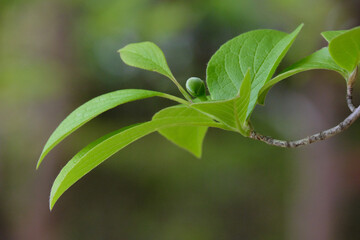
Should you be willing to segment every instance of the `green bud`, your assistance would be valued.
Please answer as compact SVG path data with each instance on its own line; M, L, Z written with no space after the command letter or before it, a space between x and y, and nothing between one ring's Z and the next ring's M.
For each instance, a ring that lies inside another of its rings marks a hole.
M206 91L204 81L199 78L195 77L192 77L188 79L186 83L186 88L189 93L194 97L202 97L206 95Z

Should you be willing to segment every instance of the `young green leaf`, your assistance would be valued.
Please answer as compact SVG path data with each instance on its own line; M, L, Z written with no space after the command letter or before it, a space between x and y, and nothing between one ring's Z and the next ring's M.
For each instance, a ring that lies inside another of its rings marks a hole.
M163 128L158 131L160 134L170 141L193 154L197 157L200 158L202 154L202 147L203 141L207 131L208 127L202 126L177 126L175 127ZM167 113L168 112L163 110L154 115L153 120L166 117ZM191 115L194 117L201 117L208 118L210 122L212 119L197 111L191 111ZM185 109L184 113L189 114L189 110ZM174 106L177 107L183 107L181 106Z
M335 71L342 75L346 80L348 76L346 71L337 65L330 55L327 47L325 47L299 61L286 69L281 73L266 83L262 88L259 93L258 104L264 104L266 96L268 92L271 88L273 86L277 83L289 77L298 73L310 70L318 69L322 69Z
M355 28L347 31L331 40L329 44L329 51L332 57L338 65L345 69L350 73L352 73L356 67L360 62L360 26Z
M179 126L177 127L172 127L166 128L159 130L159 133L167 139L172 142L176 145L188 151L198 158L201 158L202 154L202 149L203 141L205 137L208 127L200 126Z
M227 42L214 54L209 63L207 69L207 82L212 100L225 100L234 98L237 94L242 81L245 75L245 71L250 67L252 79L251 94L248 114L250 114L255 106L259 91L263 86L271 77L282 59L292 44L302 27L301 24L295 31L289 34L273 30L257 30L248 32L237 37Z
M159 112L157 119L128 127L115 131L93 142L83 149L70 160L63 168L55 180L52 187L50 197L50 209L52 209L54 205L61 195L71 186L90 171L117 152L131 143L151 133L166 128L180 126L201 126L218 127L222 128L222 125L215 122L206 116L198 114L195 110L185 106L166 108Z
M153 97L161 97L169 99L183 104L188 104L185 100L178 98L174 96L159 92L137 89L128 89L124 90L120 90L102 95L95 98L87 102L75 110L64 120L60 124L52 134L45 145L37 164L38 168L43 159L48 153L52 149L60 142L70 134L95 117L104 112L115 107L125 103L137 100Z
M235 98L229 100L215 101L211 101L192 104L191 107L192 107L210 116L220 122L224 124L234 131L238 131L245 136L249 136L250 128L248 124L248 107L250 100L251 82L250 71L248 70L243 80L237 95Z
M168 66L166 59L162 51L158 46L151 42L141 42L139 43L135 43L129 44L123 48L118 51L122 60L127 64L131 66L151 71L157 72L171 79L175 79L171 71Z
M167 77L177 86L179 90L184 96L187 100L191 101L191 98L183 88L177 81L169 68L165 57L162 51L158 46L151 42L143 42L139 43L135 43L129 44L123 48L118 51L122 60L127 64L131 66L151 71L157 72Z
M322 32L321 34L327 42L330 42L331 41L336 37L346 32L348 30L339 30L335 31L330 31Z

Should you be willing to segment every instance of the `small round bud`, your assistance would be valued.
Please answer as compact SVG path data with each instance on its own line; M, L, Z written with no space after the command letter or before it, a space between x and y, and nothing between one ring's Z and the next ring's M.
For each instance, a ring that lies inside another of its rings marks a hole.
M189 93L194 97L200 97L205 96L206 93L204 81L199 78L195 77L192 77L188 79L186 83L186 88Z

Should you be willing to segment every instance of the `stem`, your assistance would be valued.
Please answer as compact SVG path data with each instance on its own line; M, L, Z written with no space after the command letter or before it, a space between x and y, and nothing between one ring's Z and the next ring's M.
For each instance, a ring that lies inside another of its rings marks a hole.
M324 140L344 131L352 125L360 116L360 105L343 121L334 127L315 134L299 140L292 141L288 141L275 139L271 137L265 136L255 132L256 131L251 131L250 135L249 137L253 139L261 141L273 146L281 147L286 148L295 148L297 147L311 144L315 142Z
M176 77L172 77L171 79L178 88L179 90L185 98L185 99L191 103L192 103L192 99L191 97L185 90L177 81L175 78Z
M350 76L348 80L347 87L347 94L346 96L347 104L351 112L355 112L354 111L356 108L353 103L353 88L358 72L358 67L356 67L356 68L352 74Z
M356 107L354 106L353 101L353 94L352 96L353 90L353 85L347 85L347 94L346 98L348 107L352 113L354 111Z
M290 141L274 139L274 138L260 134L252 130L249 137L256 140L264 142L270 145L279 147L288 148L295 148L301 146L308 145L320 141L327 139L344 131L352 125L360 116L360 106L355 107L353 103L353 88L358 72L358 67L351 73L351 74L347 82L347 93L346 98L348 107L352 113L343 121L334 127L312 135L302 139L298 140Z

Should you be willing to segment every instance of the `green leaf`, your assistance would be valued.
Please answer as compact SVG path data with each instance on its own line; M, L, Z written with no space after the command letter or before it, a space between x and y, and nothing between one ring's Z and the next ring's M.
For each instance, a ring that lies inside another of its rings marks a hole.
M129 44L123 48L118 51L122 60L127 64L131 66L151 71L157 72L167 77L177 86L179 90L188 101L191 101L191 97L189 95L177 81L169 68L165 57L162 51L158 46L151 42L141 42L139 43L135 43Z
M151 42L142 42L140 43L135 43L129 44L123 48L118 51L122 60L127 64L131 66L151 71L157 72L171 79L175 79L167 64L166 59L162 51L158 46Z
M159 130L159 133L167 139L172 142L176 145L188 151L196 156L196 157L201 158L202 152L202 147L203 141L207 131L208 127L198 126L180 126L178 127L171 127Z
M225 100L234 98L237 94L246 70L250 67L251 71L252 81L250 103L248 107L247 116L249 116L255 106L259 91L263 86L271 77L298 34L302 27L301 24L295 31L289 34L273 30L256 30L245 33L227 42L214 54L209 63L207 69L207 82L212 100Z
M120 90L102 95L95 98L87 102L75 110L64 120L60 124L52 134L45 145L37 164L37 169L41 163L43 159L48 153L52 149L61 141L65 138L70 134L95 117L104 112L115 107L125 103L137 100L153 97L161 97L169 99L180 103L187 104L185 100L178 98L174 96L159 92L137 89L128 89L124 90Z
M167 139L182 148L188 151L193 154L197 157L200 158L202 154L202 147L203 141L207 131L208 127L202 126L178 126L174 127L170 127L161 129L158 132ZM153 116L153 120L166 117L167 111L161 111ZM204 117L204 115L197 111L192 111L192 116ZM209 122L211 119L209 117Z
M229 100L215 101L210 101L193 104L190 106L208 115L214 119L224 124L232 130L240 133L245 136L249 136L250 130L248 123L247 111L250 100L251 83L250 70L248 70L241 85L237 95L235 98Z
M356 67L360 62L360 26L355 28L347 31L331 40L329 44L329 51L332 57L338 65L345 69L350 73L353 72Z
M131 143L153 132L166 128L180 126L201 126L218 127L222 128L221 124L215 122L204 115L199 115L195 110L185 106L178 106L165 109L161 111L157 114L157 118L145 123L138 124L115 131L91 143L74 156L63 168L55 180L52 187L50 197L50 209L52 209L54 205L61 195L71 186L90 171L117 152Z
M336 37L346 32L348 30L339 30L335 31L330 31L322 32L321 34L327 42L329 42L335 38Z
M271 88L273 86L277 83L289 77L298 73L310 70L319 69L332 70L340 73L346 80L348 75L346 71L337 65L330 55L327 46L310 55L289 67L283 71L279 75L272 79L263 86L259 93L258 104L264 104L266 96L268 92Z

